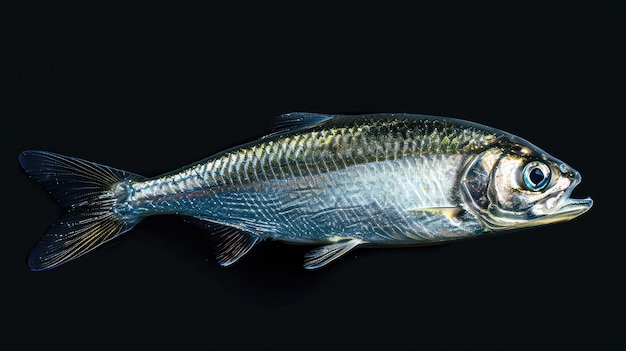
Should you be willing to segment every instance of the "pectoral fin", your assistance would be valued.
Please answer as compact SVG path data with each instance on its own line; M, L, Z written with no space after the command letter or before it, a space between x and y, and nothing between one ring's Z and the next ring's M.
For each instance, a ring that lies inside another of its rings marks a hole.
M407 210L407 211L419 213L425 213L438 214L443 215L451 219L455 218L465 210L459 207L424 207L422 208L415 208Z
M351 239L323 246L322 246L312 250L307 253L304 258L304 268L310 270L322 267L326 265L350 251L359 245L363 243L363 241L358 239Z

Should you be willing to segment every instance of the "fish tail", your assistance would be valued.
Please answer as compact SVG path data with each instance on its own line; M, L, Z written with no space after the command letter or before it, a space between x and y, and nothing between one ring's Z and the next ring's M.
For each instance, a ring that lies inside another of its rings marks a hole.
M43 151L31 151L23 151L19 156L19 162L28 175L44 187L67 211L53 223L45 234L30 252L28 259L28 264L31 270L36 271L51 269L77 258L128 231L142 219L141 217L123 217L116 213L116 207L128 197L128 185L130 181L146 179L144 177L96 163Z

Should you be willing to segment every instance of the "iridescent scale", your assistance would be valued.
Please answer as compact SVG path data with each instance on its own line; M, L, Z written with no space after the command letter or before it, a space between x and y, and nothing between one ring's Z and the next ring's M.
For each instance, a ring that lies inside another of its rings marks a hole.
M355 238L367 243L403 244L436 241L481 233L484 229L470 213L453 216L435 209L459 207L458 181L464 164L474 151L493 143L498 133L468 124L462 125L444 119L423 117L418 118L397 114L388 115L340 116L321 124L274 134L238 148L223 152L188 168L154 179L132 183L130 194L121 213L126 216L172 213L191 216L237 228L260 237L296 242L334 242Z

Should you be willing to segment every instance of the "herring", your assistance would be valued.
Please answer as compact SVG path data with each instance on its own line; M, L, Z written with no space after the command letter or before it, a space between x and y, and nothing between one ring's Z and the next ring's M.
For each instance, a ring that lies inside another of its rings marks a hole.
M257 140L222 152L179 170L151 178L83 160L43 151L23 151L18 159L24 170L51 193L67 211L48 230L29 255L28 264L33 271L47 270L68 262L127 232L149 215L175 214L194 218L216 238L215 256L219 264L227 266L237 261L261 241L269 239L291 243L321 245L305 255L303 268L312 269L324 266L357 247L370 246L410 246L429 245L570 220L591 209L592 199L572 199L569 195L582 178L576 170L523 139L496 129L460 119L408 114L328 115L309 113L290 113L278 117L272 133Z

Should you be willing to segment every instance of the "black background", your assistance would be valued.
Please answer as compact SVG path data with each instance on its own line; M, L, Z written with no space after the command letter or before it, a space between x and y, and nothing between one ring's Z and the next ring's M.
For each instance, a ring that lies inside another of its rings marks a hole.
M624 348L626 279L625 240L620 204L623 200L623 103L625 95L623 9L606 2L414 1L329 1L273 3L264 1L82 2L8 2L1 5L1 80L3 224L0 240L0 349L182 349L408 349L579 350ZM574 196L595 198L594 209L574 221L501 236L427 248L357 250L321 271L306 272L301 269L302 255L310 248L265 242L235 265L225 269L216 265L203 232L175 217L149 218L118 241L57 269L38 273L30 272L24 262L29 251L61 211L47 194L21 172L16 157L23 149L40 149L72 155L149 176L168 171L267 133L273 116L294 111L330 113L405 112L452 116L490 125L526 138L579 170L584 178Z

